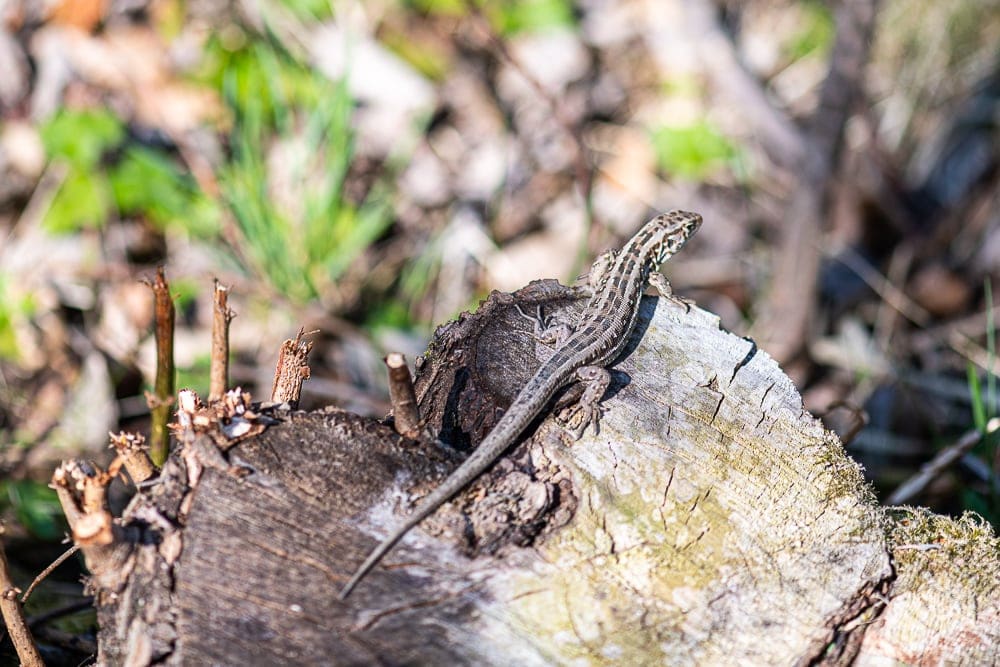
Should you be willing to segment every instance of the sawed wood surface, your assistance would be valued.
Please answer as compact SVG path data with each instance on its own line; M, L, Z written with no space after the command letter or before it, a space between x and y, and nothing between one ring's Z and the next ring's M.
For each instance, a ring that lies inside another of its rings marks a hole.
M122 519L143 534L116 584L98 590L101 660L108 664L416 664L539 665L562 664L885 664L885 660L988 663L1000 643L1000 546L988 528L968 517L955 521L913 510L879 508L858 466L846 456L838 439L802 408L800 396L773 360L748 341L721 330L710 313L647 297L628 355L615 366L600 431L573 442L549 411L493 469L403 540L344 603L337 599L338 589L397 514L435 486L489 429L545 353L513 303L569 318L579 305L555 282L543 281L512 295L494 294L478 311L440 328L417 375L418 398L430 429L451 447L403 439L386 424L333 409L311 413L272 411L283 422L227 450L221 466L209 434L181 433L182 447L163 470L162 483L139 494Z

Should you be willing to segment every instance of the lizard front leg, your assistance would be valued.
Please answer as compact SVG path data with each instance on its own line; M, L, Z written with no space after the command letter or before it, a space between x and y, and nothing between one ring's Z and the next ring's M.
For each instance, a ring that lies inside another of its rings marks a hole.
M683 308L689 312L692 302L681 297L675 295L669 282L665 276L656 270L649 275L648 282L651 287L655 288L660 296Z

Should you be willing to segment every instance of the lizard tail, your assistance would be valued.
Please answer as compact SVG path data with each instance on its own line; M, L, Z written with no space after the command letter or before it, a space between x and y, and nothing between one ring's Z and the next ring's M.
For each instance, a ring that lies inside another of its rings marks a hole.
M352 576L340 593L339 598L344 601L358 583L407 532L436 510L440 505L449 500L487 469L515 439L530 421L548 401L558 383L551 381L554 376L547 366L560 364L558 353L553 359L546 362L515 399L512 405L493 429L468 458L438 487L419 503L410 516L376 547ZM536 388L535 384L543 385Z
M415 520L409 520L395 529L391 535L381 542L358 568L347 583L339 593L339 599L343 601L347 598L360 581L403 536L408 530L419 522L419 518Z
M464 485L448 484L447 479L445 484L436 489L417 505L413 512L382 541L378 545L358 568L339 594L339 600L345 600L360 581L407 532L436 510L439 506L457 493ZM475 454L455 471L461 474L466 466L477 470L481 464Z

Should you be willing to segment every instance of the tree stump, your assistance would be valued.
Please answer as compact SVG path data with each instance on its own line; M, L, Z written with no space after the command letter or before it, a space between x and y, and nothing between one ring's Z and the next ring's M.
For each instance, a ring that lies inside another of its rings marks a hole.
M868 664L995 661L1000 640L1000 546L987 525L970 517L955 521L913 509L882 509L836 437L805 411L791 382L754 343L721 330L713 314L653 298L644 298L639 324L604 402L600 430L574 441L558 420L559 404L547 411L492 469L407 536L344 602L337 593L364 556L415 502L439 483L486 434L546 353L514 306L569 317L582 306L573 291L544 280L511 295L495 293L475 312L440 328L417 372L417 395L429 429L448 445L402 438L388 424L332 409L307 414L279 408L259 411L273 426L233 446L222 423L184 429L158 483L140 490L121 520L132 536L127 562L96 577L102 664L434 664L521 665L580 664Z

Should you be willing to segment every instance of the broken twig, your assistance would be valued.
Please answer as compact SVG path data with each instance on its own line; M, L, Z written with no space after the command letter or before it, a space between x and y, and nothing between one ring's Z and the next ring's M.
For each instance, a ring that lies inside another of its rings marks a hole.
M308 355L312 348L312 342L303 340L304 331L301 327L294 340L286 340L281 346L272 389L271 400L278 403L285 402L295 405L299 401L303 382L310 377L310 370L308 364Z
M408 438L415 438L419 435L420 425L420 416L412 378L406 363L405 355L398 353L390 353L384 358L389 374L389 391L396 432Z
M233 312L228 306L228 294L229 288L220 284L218 280L214 280L212 340L210 370L210 385L208 397L208 402L212 403L221 399L228 385L229 359L229 326L234 316Z

